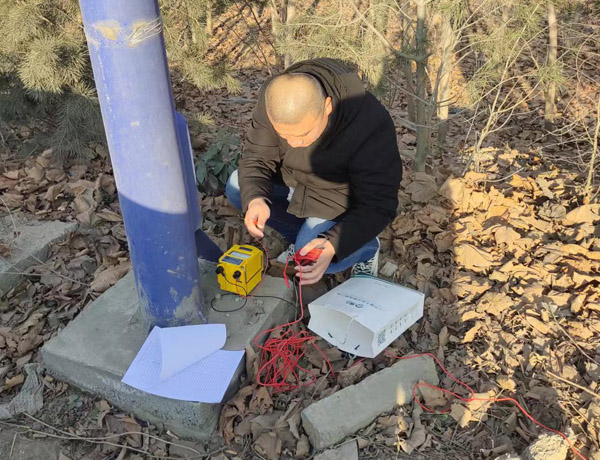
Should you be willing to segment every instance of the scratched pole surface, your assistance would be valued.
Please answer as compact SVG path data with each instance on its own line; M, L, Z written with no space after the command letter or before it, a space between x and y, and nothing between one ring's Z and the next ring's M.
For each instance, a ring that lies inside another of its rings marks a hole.
M80 0L85 31L122 212L127 235L143 320L147 327L181 325L205 321L194 236L200 222L194 178L189 157L189 136L184 119L175 113L162 31L162 22L156 0Z

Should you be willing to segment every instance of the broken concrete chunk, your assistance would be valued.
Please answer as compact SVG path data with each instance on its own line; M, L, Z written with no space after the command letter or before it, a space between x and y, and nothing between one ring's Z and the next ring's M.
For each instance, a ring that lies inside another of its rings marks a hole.
M569 445L564 438L557 434L551 433L544 433L539 436L537 440L532 443L523 453L523 460L565 460L569 449ZM571 429L566 433L572 443L575 437Z
M314 457L314 460L358 460L358 450L356 440L351 440L334 449L327 450L318 455Z
M398 405L403 405L411 402L413 398L412 393L414 385L421 380L434 385L438 385L438 377L433 359L429 357L420 357L400 361L389 368L380 371L368 377L359 383L345 388L326 398L312 404L302 412L303 425L313 446L317 449L321 449L331 446L356 432L370 423L380 414L391 410Z
M6 292L17 285L24 277L23 273L30 267L44 262L47 258L52 244L65 239L69 233L77 228L77 223L67 223L56 221L32 221L19 214L13 216L0 219L0 242L8 248L8 254L4 256L0 255L0 291Z
M385 277L391 278L394 276L398 269L398 265L396 263L389 261L387 261L381 269L380 267L379 274Z

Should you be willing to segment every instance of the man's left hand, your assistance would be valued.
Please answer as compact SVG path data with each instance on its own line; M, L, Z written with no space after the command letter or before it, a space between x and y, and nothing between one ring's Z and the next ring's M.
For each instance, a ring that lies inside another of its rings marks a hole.
M295 268L299 273L296 274L297 278L301 276L301 285L309 285L318 282L323 276L330 264L335 254L335 250L332 244L325 238L318 238L313 240L303 247L300 252L300 255L305 255L315 248L320 248L322 251L317 261L309 265L301 267L301 274L299 266Z

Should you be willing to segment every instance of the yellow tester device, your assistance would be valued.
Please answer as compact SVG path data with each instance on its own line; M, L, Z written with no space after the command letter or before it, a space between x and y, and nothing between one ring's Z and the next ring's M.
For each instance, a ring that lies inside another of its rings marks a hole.
M220 257L216 272L218 281L221 289L244 296L249 294L260 282L262 278L265 265L265 259L264 252L255 247L246 245L234 245Z

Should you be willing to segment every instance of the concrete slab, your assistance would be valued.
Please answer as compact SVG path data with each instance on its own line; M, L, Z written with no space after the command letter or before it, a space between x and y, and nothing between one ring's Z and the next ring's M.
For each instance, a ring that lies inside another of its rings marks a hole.
M315 456L313 460L359 460L358 451L356 440L351 440L348 442L346 442L340 446L334 449L327 450Z
M422 380L433 385L437 385L439 381L434 362L430 357L421 357L408 360L403 360L366 378L358 384L346 387L330 396L308 406L302 413L303 426L308 435L312 445L318 450L334 445L366 426L382 413L390 411L398 405L403 405L412 401L413 397L412 393L414 384Z
M77 223L68 223L57 221L34 221L26 219L23 215L15 213L11 216L0 219L0 242L8 244L10 251L9 257L0 257L0 292L7 292L18 284L24 277L21 273L31 266L46 260L49 253L50 245L65 238L69 232L74 231L77 227Z
M122 378L147 336L139 316L137 295L132 272L91 304L57 336L48 342L42 349L42 357L49 372L55 376L107 400L145 420L171 430L184 438L206 440L213 434L220 412L221 405L186 402L150 395L121 383ZM210 310L209 323L226 323L228 336L224 349L239 350L252 343L259 332L290 320L295 314L293 307L283 301L271 298L250 298L247 305L239 311L230 313L220 313ZM214 264L201 260L200 267L204 300L209 303L219 291L217 284ZM293 290L287 289L282 279L267 277L254 294L281 297L291 301ZM240 376L246 366L243 359L226 395L225 401L239 388ZM241 306L234 298L225 298L219 301L218 308L223 310Z

